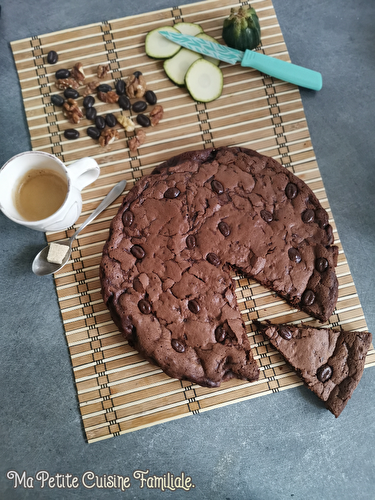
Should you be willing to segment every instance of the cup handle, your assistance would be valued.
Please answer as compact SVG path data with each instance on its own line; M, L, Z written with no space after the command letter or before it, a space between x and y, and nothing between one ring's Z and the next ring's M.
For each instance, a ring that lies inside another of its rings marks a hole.
M98 178L100 172L100 168L97 163L94 159L89 157L85 157L67 166L68 173L72 183L74 187L75 187L81 191L84 188L93 182Z

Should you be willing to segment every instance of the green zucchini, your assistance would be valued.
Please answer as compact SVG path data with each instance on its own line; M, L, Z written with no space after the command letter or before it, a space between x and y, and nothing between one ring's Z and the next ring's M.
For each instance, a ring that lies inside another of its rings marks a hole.
M215 43L219 43L216 39L210 36L203 32L204 33L200 33L194 37L198 38ZM203 55L203 58L211 62L217 66L220 64L220 60L209 56Z
M186 73L185 80L185 84L192 98L199 102L210 102L220 97L223 87L223 75L221 69L214 64L202 58L200 58L191 65Z
M179 22L174 24L174 28L178 30L180 33L193 36L203 32L202 28L199 24L183 22Z
M181 50L174 56L164 61L164 69L167 75L176 85L181 86L185 85L185 75L189 68L197 59L201 59L203 57L197 53L185 48L181 48Z
M164 26L153 30L148 33L145 40L145 51L148 56L155 59L166 59L172 57L176 54L181 50L181 46L169 40L158 32L162 30L165 31L169 31L179 33L178 30L170 26Z

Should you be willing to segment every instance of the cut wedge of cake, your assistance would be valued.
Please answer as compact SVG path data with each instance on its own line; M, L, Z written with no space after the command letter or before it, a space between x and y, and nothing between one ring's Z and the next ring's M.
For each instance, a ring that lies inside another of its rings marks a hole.
M254 323L260 332L264 334L275 348L282 354L285 359L301 377L306 386L314 392L320 399L324 401L327 408L337 417L341 414L362 376L367 352L371 344L372 336L370 332L352 332L326 328L317 328L301 325L296 326L283 324L262 323L258 321Z

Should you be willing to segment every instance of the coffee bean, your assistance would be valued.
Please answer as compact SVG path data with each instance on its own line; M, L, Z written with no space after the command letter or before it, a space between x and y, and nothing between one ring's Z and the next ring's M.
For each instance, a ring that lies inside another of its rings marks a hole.
M327 364L320 367L317 372L317 376L318 380L324 383L329 380L332 376L333 372L332 367Z
M105 119L101 116L96 116L95 120L95 124L96 126L99 130L103 130L105 128L106 124ZM91 109L93 109L92 107Z
M88 127L86 133L87 131L87 135L96 140L99 139L99 138L101 134L100 130L99 130L95 127Z
M141 299L138 303L138 307L142 314L146 314L147 315L151 313L151 304L145 299Z
M290 340L292 337L292 333L290 329L288 327L284 326L280 326L278 329L278 332L281 337L286 340Z
M79 92L75 89L69 87L64 90L64 95L67 99L71 98L72 99L77 99L79 96Z
M97 92L101 92L106 93L112 90L112 89L111 85L103 83L104 84L100 84L96 89Z
M265 222L269 223L273 220L273 216L269 211L265 210L261 210L260 214L262 218Z
M94 121L97 115L97 111L95 107L93 106L86 109L86 118L92 121Z
M231 231L230 228L226 222L223 221L218 224L219 231L226 237L229 236Z
M115 89L117 94L120 95L120 96L125 94L125 87L126 89L125 82L122 80L118 80L115 85Z
M56 64L58 60L58 55L56 51L51 50L51 51L48 52L47 57L47 62L50 64Z
M134 218L134 217L133 213L129 210L128 210L124 212L122 216L122 220L124 227L129 227L133 224Z
M176 339L172 339L171 342L172 347L175 351L179 353L183 353L185 351L185 347L181 342Z
M147 90L144 96L147 102L151 105L155 105L157 102L157 97L155 93L151 90Z
M288 183L285 189L285 192L288 199L293 199L297 196L298 192L298 190L297 186L293 183Z
M56 94L51 96L51 101L55 106L62 107L65 101L65 99L61 96Z
M95 98L91 95L87 95L89 96L85 96L83 100L83 107L87 109L92 107L93 106L95 102Z
M314 303L315 299L315 294L312 290L306 289L302 296L302 303L305 305L310 306Z
M143 259L145 256L145 252L143 248L139 245L135 245L131 248L131 252L135 258L136 257L138 259Z
M131 104L129 99L126 95L122 95L119 97L118 104L123 110L129 110L131 106Z
M193 249L196 245L196 240L194 236L193 235L189 235L186 239L186 244L188 249Z
M137 78L140 78L138 77L142 75L142 72L138 71L136 71L132 74Z
M78 130L74 129L66 129L64 132L64 137L69 140L74 140L79 138L80 134Z
M219 257L214 253L208 253L206 257L207 261L211 264L217 267L221 264Z
M218 181L216 180L212 180L211 185L212 190L218 194L222 194L224 192L224 188L222 184Z
M200 311L200 307L198 301L194 299L193 299L188 302L188 307L191 312L195 314L196 314Z
M288 250L288 254L289 258L292 262L299 263L302 261L301 256L298 250L292 247Z
M227 333L223 326L218 326L215 331L215 338L217 342L222 342L225 340Z
M333 230L331 225L329 223L325 228L325 230L327 234L327 245L331 245L334 241Z
M70 74L70 71L67 69L61 69L57 71L56 71L55 75L56 79L64 79L69 78Z
M117 123L117 120L114 114L112 113L108 113L105 118L106 123L110 128L114 127Z
M178 188L174 187L171 187L167 189L164 194L164 197L168 199L173 199L178 197L180 193L180 191Z
M322 273L327 269L329 264L327 259L323 258L317 258L315 262L315 268L318 272Z
M302 215L302 219L304 223L309 223L314 221L315 215L314 211L312 209L308 209L304 211Z
M132 106L132 110L136 113L140 113L146 110L147 108L147 102L140 100L141 101L136 101Z
M150 120L146 115L142 114L138 114L136 118L137 121L139 125L140 125L143 127L148 127L151 125L151 121Z

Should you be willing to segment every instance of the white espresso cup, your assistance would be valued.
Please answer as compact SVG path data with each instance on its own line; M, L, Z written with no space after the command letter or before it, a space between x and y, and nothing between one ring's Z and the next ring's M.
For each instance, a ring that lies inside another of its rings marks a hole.
M74 224L82 211L82 203L81 190L98 178L100 169L95 160L89 157L83 158L67 166L56 157L46 152L31 151L21 153L10 159L0 170L0 209L8 218L17 223L38 231L58 231L66 229ZM66 182L66 195L61 205L52 215L40 220L28 220L18 212L16 197L20 184L26 175L37 176L39 172L44 173L52 170L55 174L50 174L51 177L56 174Z

